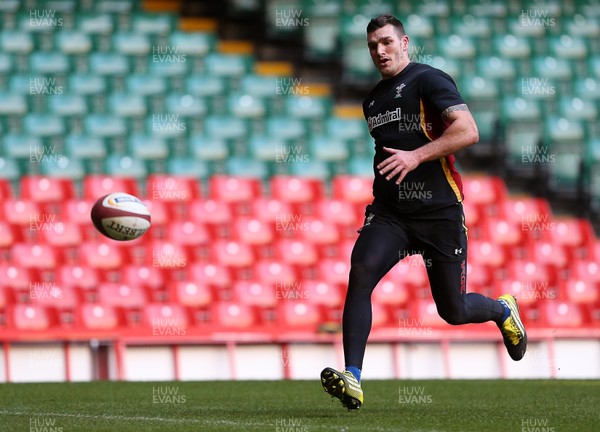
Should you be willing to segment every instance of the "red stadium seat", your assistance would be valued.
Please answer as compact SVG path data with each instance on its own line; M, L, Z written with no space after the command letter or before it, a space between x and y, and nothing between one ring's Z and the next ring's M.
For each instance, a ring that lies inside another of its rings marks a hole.
M479 240L469 239L468 243L469 255L468 254L469 263L482 266L488 266L492 268L498 268L504 265L506 261L505 251L501 246L488 240Z
M542 319L542 323L551 328L580 328L584 323L584 317L580 307L576 304L563 301L553 301L544 303L541 308Z
M492 176L462 175L463 192L466 200L482 209L494 206L499 206L506 197L506 187L502 179ZM492 211L493 215L496 212Z
M414 289L429 287L429 282L426 270L426 266L425 263L419 255L410 255L399 262L390 270L389 275L390 280L395 282L409 285Z
M57 260L55 251L48 245L40 244L18 243L11 248L11 253L12 261L18 266L35 269L46 270L54 269L57 265Z
M338 175L334 178L332 183L333 193L333 198L358 206L363 207L373 201L373 177L369 176Z
M0 216L7 222L12 225L17 225L25 228L29 228L31 223L35 223L38 218L42 217L42 213L38 204L31 200L11 199L7 199L2 201L2 211L0 211Z
M39 331L48 329L55 324L55 320L53 319L52 315L44 306L36 304L29 304L19 303L13 305L11 308L12 312L10 318L12 321L12 326L18 330L27 331Z
M308 300L298 300L294 301L286 301L282 302L278 305L277 314L278 328L282 330L300 330L312 332L316 332L322 319L319 309L317 305Z
M273 285L280 284L290 284L296 281L297 275L292 265L288 263L278 260L263 259L256 261L253 267L253 271L254 279L260 282Z
M216 302L214 310L215 321L217 325L227 328L247 329L256 324L257 318L254 309L250 306L243 303L227 301Z
M467 201L463 201L463 210L465 217L465 224L469 231L469 238L479 238L479 226L483 219L480 215L478 207L470 201L466 200Z
M522 282L537 285L538 288L543 289L543 287L547 287L551 281L551 275L546 265L530 260L526 260L515 259L507 263L507 279L511 279L518 280Z
M10 181L8 179L0 178L0 201L3 201L7 199L11 199L14 196L13 193Z
M334 284L323 280L313 280L308 279L302 280L294 290L298 293L295 298L304 299L314 304L323 306L327 308L340 308L343 306L344 298L338 284Z
M183 306L178 304L170 303L152 303L144 306L143 311L143 321L145 325L151 329L153 336L184 336L188 334L189 319Z
M348 283L350 268L350 260L334 259L323 259L318 262L318 275L319 279L332 283L346 286Z
M88 266L72 265L61 265L56 271L57 283L64 287L69 287L78 288L85 291L95 291L96 288L100 280L96 269Z
M221 289L229 287L232 282L232 276L230 270L224 265L214 262L209 263L197 262L193 262L187 267L188 271L188 275L187 280L200 284L206 284Z
M138 286L146 288L154 292L164 291L166 282L164 274L159 267L148 265L141 265L131 264L124 267L122 271L122 279L125 284L132 286Z
M159 239L155 239L150 242L148 250L152 252L148 256L146 264L161 269L181 269L186 267L190 261L186 248L171 241L164 241Z
M340 236L336 225L330 222L314 218L310 218L306 220L306 229L300 231L300 237L316 245L324 246L337 244L339 242Z
M553 217L547 201L543 199L531 197L510 197L501 202L500 215L506 221L519 225L523 231L535 232L539 232L543 231L547 224L551 223Z
M569 278L569 279L562 281L561 288L563 293L563 297L572 303L594 305L600 298L600 285L589 280L577 278L575 279Z
M271 178L271 197L294 204L306 204L313 203L323 196L323 186L320 180L296 176L282 175L276 175Z
M209 185L210 194L211 198L224 202L232 206L236 214L249 214L252 201L262 195L262 188L260 179L256 178L221 175L215 175L210 178Z
M409 291L405 285L397 280L392 280L391 276L385 275L378 284L373 292L372 297L374 302L384 305L389 305L396 306L404 304L408 301L410 295Z
M252 245L266 245L272 243L274 236L272 225L256 217L251 217L241 216L236 219L234 231L237 239L244 243Z
M233 217L230 207L224 202L209 199L207 200L196 200L191 203L190 210L190 215L193 221L206 225L211 231L211 235L213 238L218 237L226 237L230 234Z
M556 293L549 286L536 284L531 282L525 282L519 279L507 279L495 281L495 287L496 291L493 297L497 297L504 294L511 294L517 299L519 306L524 306L528 307L555 297Z
M8 299L8 290L4 289L0 284L0 316L3 316L3 312L6 308L8 304L9 300ZM0 326L4 324L4 322L0 322Z
M31 269L11 263L12 264L0 264L0 286L7 287L16 290L29 290L30 285L34 280L34 276Z
M65 219L69 221L78 225L88 225L92 226L91 218L90 217L91 211L94 201L87 199L72 199L64 202L64 211Z
M45 283L41 284L33 284L30 290L30 299L32 304L38 304L47 307L51 307L55 309L74 311L78 307L79 301L75 289L71 287L62 287L54 283Z
M448 324L439 316L435 302L431 299L416 299L411 305L412 313L412 317L400 321L400 326L411 329L410 333L417 334L427 334L431 328L448 328Z
M233 240L217 240L213 245L212 253L215 260L218 263L225 266L239 268L252 266L254 259L252 250L249 245Z
M137 309L142 307L146 302L146 297L142 288L138 286L131 286L126 284L107 282L99 285L98 290L98 302L106 305L131 309Z
M595 238L592 228L589 221L573 218L565 218L563 219L555 219L551 228L546 231L548 236L552 242L559 244L572 249L581 248L586 248L593 245Z
M128 193L140 198L139 190L135 178L113 176L97 174L98 175L89 175L84 178L83 185L83 195L84 199L88 199L94 202L101 197L108 194L116 192L123 192Z
M120 325L120 321L118 313L115 308L104 304L86 303L78 308L80 322L83 327L92 330L110 330L117 329Z
M151 215L151 228L148 233L155 238L163 238L166 234L166 227L171 221L169 217L166 204L162 201L158 200L144 200L144 204L145 203Z
M68 179L34 175L21 177L20 182L21 198L28 199L40 203L61 203L74 197L74 188L72 182Z
M562 269L566 267L568 263L568 257L562 245L554 243L548 240L539 239L530 243L530 256L538 263L552 266L557 269Z
M234 283L233 292L234 290L234 297L237 302L263 308L271 308L275 307L279 298L280 291L276 291L276 287L267 283L255 280L239 280Z
M252 204L252 215L259 219L275 224L282 221L284 216L289 219L293 212L293 207L286 201L278 199L266 197L257 197Z
M9 248L15 243L20 240L19 232L6 222L0 220L0 250Z
M515 248L521 245L523 240L523 233L520 226L502 219L490 217L485 220L482 225L482 238L486 239L495 244Z
M47 225L41 232L41 240L55 248L73 248L77 246L82 242L83 238L80 227L73 223L65 223L59 222Z
M481 289L489 285L491 280L490 275L490 271L487 265L477 264L469 260L467 264L467 285L468 287L467 291L472 292L472 287L477 287ZM474 290L474 292L482 292L479 290ZM469 259L471 256L469 253Z
M172 297L177 303L187 307L196 308L200 308L209 306L213 300L213 295L208 285L200 281L183 280L181 281L177 281L172 284Z
M167 240L186 249L188 256L200 259L205 258L208 253L208 247L211 239L208 231L204 225L194 222L188 220L184 221L177 220L171 222L168 227Z
M344 234L348 233L354 236L362 221L358 220L356 213L351 203L338 199L322 199L317 202L316 213L316 217L324 221L336 224L339 227L343 229Z
M147 193L146 199L168 202L189 202L195 199L201 198L201 186L199 182L196 178L192 177L175 176L166 174L153 174L147 177L146 186Z
M384 305L377 302L372 302L372 329L377 329L389 324L397 326L397 323L389 323L389 315L388 308Z
M307 241L299 239L279 239L275 245L275 257L285 262L295 266L310 266L315 265L318 261L318 256L316 246Z
M594 259L579 259L572 261L570 267L570 271L569 278L575 279L579 279L591 282L595 284L600 284L600 266L599 262Z
M86 242L81 245L79 249L81 260L81 264L83 264L98 270L114 270L123 266L125 262L121 249L113 242L106 240L107 241L95 242Z

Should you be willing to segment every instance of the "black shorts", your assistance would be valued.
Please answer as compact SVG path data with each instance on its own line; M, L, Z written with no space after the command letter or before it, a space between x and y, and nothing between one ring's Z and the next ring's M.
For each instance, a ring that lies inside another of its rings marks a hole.
M399 236L408 243L406 255L422 254L424 258L442 261L454 262L466 259L467 255L467 238L468 230L466 226L462 203L458 203L445 207L416 215L408 215L395 212L376 200L366 207L364 225L359 229L359 233L374 227L384 228L394 235Z

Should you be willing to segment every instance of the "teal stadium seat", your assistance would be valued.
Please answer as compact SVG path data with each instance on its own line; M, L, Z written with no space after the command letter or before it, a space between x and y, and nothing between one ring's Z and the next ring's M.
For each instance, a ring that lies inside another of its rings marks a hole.
M340 18L343 8L342 1L339 0L324 2L317 0L304 0L302 7L308 17L310 17L309 25L303 28L303 38L306 49L305 54L308 58L314 61L326 61L334 58L338 51L338 40L340 33Z

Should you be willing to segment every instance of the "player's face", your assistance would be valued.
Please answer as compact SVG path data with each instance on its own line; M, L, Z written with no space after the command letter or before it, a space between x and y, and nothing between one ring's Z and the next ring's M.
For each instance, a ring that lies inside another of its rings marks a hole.
M394 27L390 24L385 26L372 32L367 35L367 41L370 55L373 62L379 71L383 79L391 78L396 75L409 63L408 52L408 45L409 39L406 35L400 36Z

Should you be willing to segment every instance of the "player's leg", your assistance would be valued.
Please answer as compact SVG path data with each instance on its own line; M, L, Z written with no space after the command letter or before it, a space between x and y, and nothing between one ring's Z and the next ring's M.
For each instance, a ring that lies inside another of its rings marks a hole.
M348 288L346 296L343 314L343 341L345 361L346 365L361 369L367 341L372 326L372 316L371 295L374 289L383 276L397 263L408 246L408 241L402 232L395 233L387 229L376 226L370 226L369 229L363 229L352 251Z
M527 336L523 325L520 319L518 307L515 298L509 295L504 295L496 300L477 293L466 293L466 274L467 268L466 259L456 262L449 262L438 260L432 260L430 265L427 269L432 293L439 315L450 324L457 325L471 323L480 323L490 321L495 321L502 333L507 350L513 360L519 360L524 356L527 345Z
M431 258L427 270L433 298L436 304L439 315L449 324L456 325L471 323L481 323L489 321L500 322L505 314L505 308L498 301L476 293L466 293L467 269L466 259L459 261L447 262Z
M383 227L376 221L369 221L363 229L354 247L351 257L351 267L348 286L343 315L343 341L346 371L341 372L331 368L325 368L321 374L321 380L323 387L332 397L337 397L347 409L359 409L364 400L363 393L360 383L360 374L366 346L372 323L371 295L379 280L398 262L400 257L406 249L408 243L400 225L387 220L382 222ZM398 229L390 229L393 225Z

